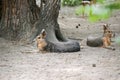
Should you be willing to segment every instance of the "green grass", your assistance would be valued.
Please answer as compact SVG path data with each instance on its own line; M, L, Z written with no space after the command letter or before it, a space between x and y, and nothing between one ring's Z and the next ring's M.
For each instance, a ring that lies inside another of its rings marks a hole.
M95 0L99 3L104 3L105 0Z
M94 22L107 19L110 17L111 13L112 12L108 9L103 7L96 7L91 9L91 13L88 18L90 18L88 19L92 22Z
M75 11L76 15L82 15L83 11L85 15L87 15L90 22L95 22L101 20L108 19L109 18L111 13L110 9L103 7L90 6L92 7L88 6L85 6L87 7L80 6L77 10L76 8L76 13Z
M116 9L120 9L120 1L118 2L117 2L107 5L106 8L108 8L112 10Z
M102 20L107 19L110 17L112 11L116 9L120 9L120 1L115 1L115 2L105 6L104 5L101 7L91 6L93 7L87 6L86 7L80 6L77 10L76 8L75 14L78 15L78 16L83 14L83 11L87 16L88 14L88 18L90 22L94 22ZM62 1L62 5L65 6L75 6L80 4L82 0L60 0ZM97 0L97 3L105 4L104 3L105 0Z

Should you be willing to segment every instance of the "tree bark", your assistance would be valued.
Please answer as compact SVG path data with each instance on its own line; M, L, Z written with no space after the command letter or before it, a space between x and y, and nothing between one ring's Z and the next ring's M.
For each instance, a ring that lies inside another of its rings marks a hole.
M32 42L33 39L38 35L39 35L42 29L45 29L47 33L47 41L54 43L52 44L57 44L58 46L62 46L58 52L70 52L79 51L80 49L79 43L78 42L66 39L61 33L58 22L58 18L60 7L60 0L41 0L40 6L39 8L36 4L36 0L1 0L1 2L0 9L1 7L0 14L1 14L0 19L0 35L5 38L8 39L12 40L16 40L24 42Z
M25 40L29 38L28 37L32 34L31 33L33 26L32 26L39 18L39 14L40 10L39 9L35 4L35 0L2 0L2 6L1 4L2 8L2 15L0 25L0 33L1 31L0 35L8 39L13 40L20 40L24 38Z

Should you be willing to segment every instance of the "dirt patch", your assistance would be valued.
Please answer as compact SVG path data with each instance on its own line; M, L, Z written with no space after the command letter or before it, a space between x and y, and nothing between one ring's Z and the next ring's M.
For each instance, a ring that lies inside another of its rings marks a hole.
M119 45L115 43L113 44L116 49L115 51L109 50L102 48L94 48L86 46L84 41L83 40L84 50L83 48L80 52L68 53L60 53L62 54L56 53L47 53L43 54L39 53L38 52L37 48L35 47L36 45L33 46L29 45L16 45L14 42L8 41L0 37L0 80L119 80L120 78L120 47ZM66 37L78 40L81 43L81 39L85 40L88 35L94 34L101 35L102 33L102 25L105 23L111 24L110 27L112 30L116 32L116 36L117 38L120 34L120 11L116 11L108 20L102 21L95 23L91 23L86 19L82 19L84 18L77 17L73 14L74 8L66 8L61 10L59 18L59 22L61 30L64 34ZM81 25L77 28L75 27L79 24ZM65 12L66 9L70 11Z

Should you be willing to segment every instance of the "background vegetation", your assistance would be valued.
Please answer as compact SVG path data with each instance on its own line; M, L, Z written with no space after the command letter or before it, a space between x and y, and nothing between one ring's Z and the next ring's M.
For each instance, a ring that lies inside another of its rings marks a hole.
M65 6L75 6L80 5L80 4L82 0L60 0L62 1L62 5Z
M62 5L65 6L76 6L80 5L82 0L60 0L62 1ZM102 3L106 0L96 0L97 2Z
M82 0L62 0L62 6L79 6L79 7L76 9L75 14L79 16L82 15L83 11L84 11L86 15L87 15L90 22L94 22L102 20L107 19L109 18L113 10L115 10L120 9L120 0L113 0L115 1L111 0L113 1L109 0L96 0L96 2L99 6L94 5L90 6L86 6L84 7L81 5L80 5ZM120 37L119 37L114 40L119 44L120 44Z

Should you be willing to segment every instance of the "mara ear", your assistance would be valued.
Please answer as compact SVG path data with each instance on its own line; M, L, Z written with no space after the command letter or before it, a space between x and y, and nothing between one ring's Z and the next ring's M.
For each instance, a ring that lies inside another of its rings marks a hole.
M104 34L107 33L105 32L109 30L109 25L108 24L104 24L103 27Z
M41 34L43 38L45 38L47 34L45 30L46 29L42 29Z
M108 28L108 24L104 24L103 26L103 30L107 30Z

